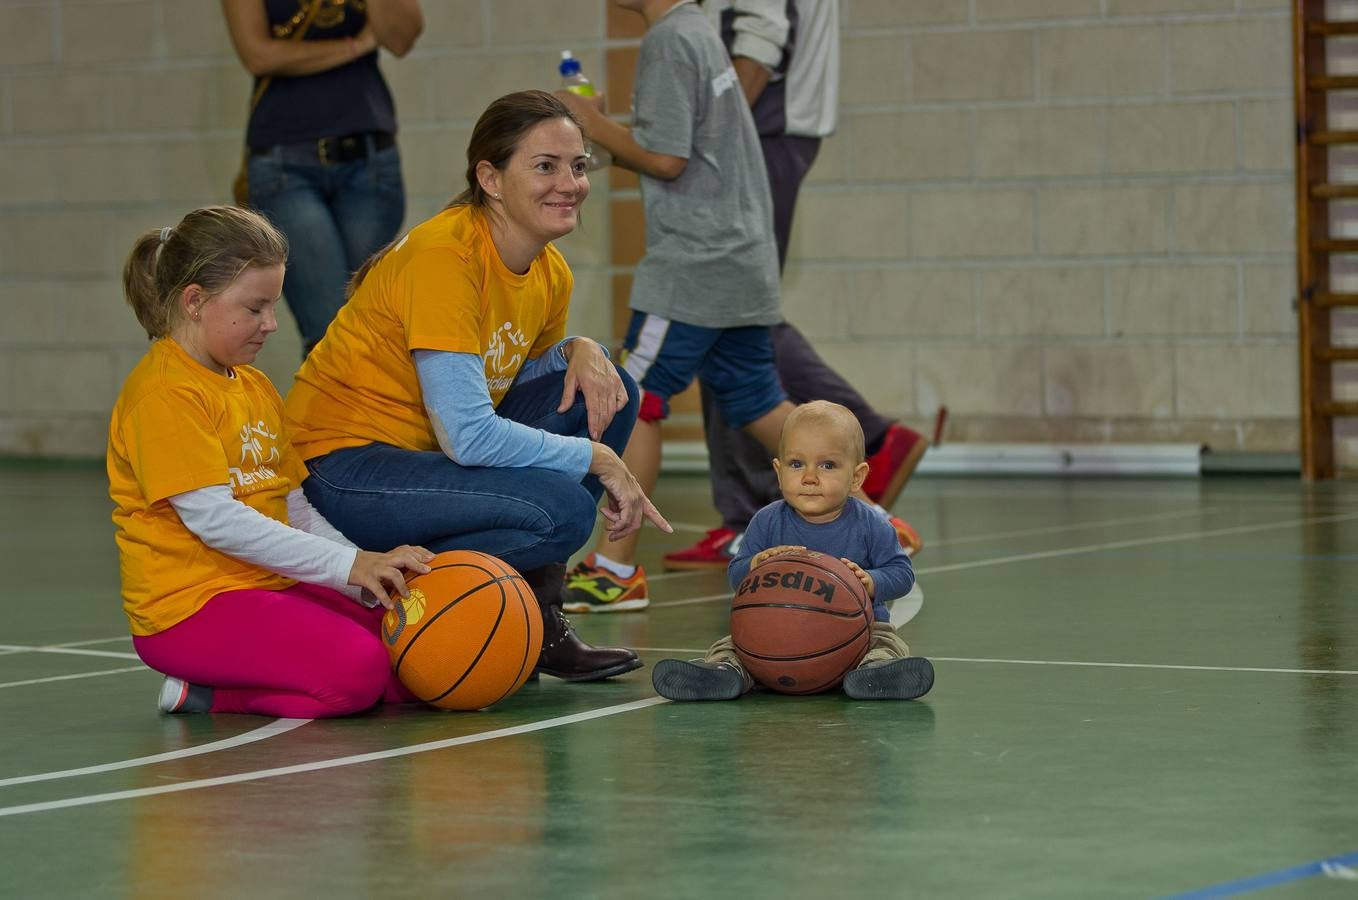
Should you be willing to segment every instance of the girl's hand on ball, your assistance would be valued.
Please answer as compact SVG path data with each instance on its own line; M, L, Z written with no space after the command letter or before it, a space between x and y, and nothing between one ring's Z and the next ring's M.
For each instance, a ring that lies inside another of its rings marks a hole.
M435 556L432 552L420 546L403 545L385 553L358 550L347 581L348 585L358 586L375 598L388 610L394 607L393 592L404 598L410 595L404 578L403 571L416 575L429 573L430 569L426 563Z

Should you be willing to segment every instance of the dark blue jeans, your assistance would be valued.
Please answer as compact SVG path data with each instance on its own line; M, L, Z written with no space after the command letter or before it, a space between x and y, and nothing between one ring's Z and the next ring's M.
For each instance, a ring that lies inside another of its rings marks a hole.
M457 549L477 550L496 556L523 573L552 563L563 563L589 540L603 487L593 475L580 479L542 468L463 467L440 452L410 451L379 443L338 450L307 462L310 473L303 486L307 498L335 527L362 548L382 552L402 544L422 545L435 552ZM513 386L496 409L500 416L555 434L583 437L589 435L585 405L580 395L566 413L556 413L563 388L563 372ZM628 405L617 413L601 440L621 456L639 411L639 392L632 378L619 368L628 394Z
M348 278L372 255L395 237L405 217L405 198L397 146L374 152L364 159L340 163L323 163L315 157L314 147L285 145L248 158L250 204L272 221L289 238L290 252L285 274L284 293L307 351L319 341L344 301Z

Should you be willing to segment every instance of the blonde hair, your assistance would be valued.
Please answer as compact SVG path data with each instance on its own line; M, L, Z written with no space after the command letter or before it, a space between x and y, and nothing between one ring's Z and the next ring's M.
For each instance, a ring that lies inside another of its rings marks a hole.
M794 427L809 426L838 429L844 439L852 461L855 465L865 461L865 438L861 425L851 411L843 405L828 401L818 400L796 406L786 417L781 430L778 451L779 458L783 457L785 437Z
M123 269L124 296L150 340L167 336L184 312L178 301L185 288L197 283L209 297L225 291L246 268L285 264L288 253L287 239L260 214L235 206L214 206L192 210L176 226L148 231L137 239Z

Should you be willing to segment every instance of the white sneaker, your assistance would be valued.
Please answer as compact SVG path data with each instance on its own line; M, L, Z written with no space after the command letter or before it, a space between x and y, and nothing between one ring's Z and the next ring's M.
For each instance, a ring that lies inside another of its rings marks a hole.
M171 714L182 713L205 713L210 711L212 699L212 688L191 684L183 680L166 675L158 696L158 710L163 713Z

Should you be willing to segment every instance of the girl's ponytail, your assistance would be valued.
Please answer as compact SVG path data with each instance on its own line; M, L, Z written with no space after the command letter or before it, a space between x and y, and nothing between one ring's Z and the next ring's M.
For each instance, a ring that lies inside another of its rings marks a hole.
M137 239L123 269L124 296L151 340L167 336L184 312L177 302L186 287L197 283L209 297L223 292L248 266L264 267L286 263L288 249L285 237L260 214L237 207L206 207L191 211L178 225L146 232Z
M126 302L131 306L140 324L151 339L163 336L168 332L167 311L159 299L156 281L156 264L162 244L161 236L163 228L143 233L135 243L123 269L123 285Z

